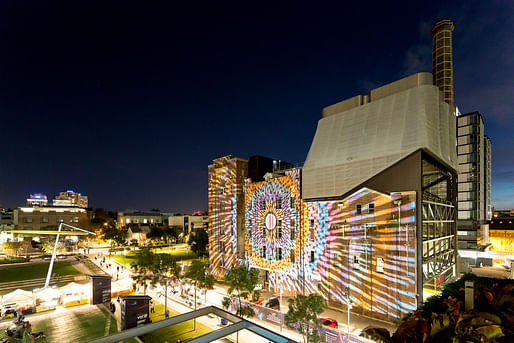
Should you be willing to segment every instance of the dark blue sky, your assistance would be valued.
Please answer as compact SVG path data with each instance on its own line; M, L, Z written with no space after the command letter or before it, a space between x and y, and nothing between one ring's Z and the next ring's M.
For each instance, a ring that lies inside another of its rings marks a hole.
M514 207L514 164L511 151L514 146L514 3L510 1L458 1L448 5L443 2L358 2L351 7L345 2L234 2L212 1L184 2L180 6L171 1L157 3L121 1L15 1L0 1L0 205L11 207L23 205L29 193L42 192L53 198L58 192L71 188L89 196L90 206L116 210L130 208L189 212L207 207L207 165L215 158L229 154L242 157L258 154L293 162L304 162L323 107L419 71L431 71L431 27L435 21L444 17L455 21L454 47L455 100L462 113L478 110L484 116L487 133L493 141L493 204L497 207Z

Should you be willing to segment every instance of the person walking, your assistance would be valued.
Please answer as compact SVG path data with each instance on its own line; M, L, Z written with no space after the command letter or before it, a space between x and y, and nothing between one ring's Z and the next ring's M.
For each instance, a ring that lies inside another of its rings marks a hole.
M150 304L151 313L152 313L156 312L154 310L154 303L152 300Z

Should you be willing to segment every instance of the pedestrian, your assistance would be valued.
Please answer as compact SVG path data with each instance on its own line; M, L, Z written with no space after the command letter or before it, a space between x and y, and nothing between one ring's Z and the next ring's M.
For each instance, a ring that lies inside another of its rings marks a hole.
M154 302L152 301L151 300L150 305L151 313L152 313L156 312L154 310Z
M118 264L117 268L117 272L119 272L119 268L120 269Z
M168 319L169 317L169 312L167 309L165 312L165 318Z

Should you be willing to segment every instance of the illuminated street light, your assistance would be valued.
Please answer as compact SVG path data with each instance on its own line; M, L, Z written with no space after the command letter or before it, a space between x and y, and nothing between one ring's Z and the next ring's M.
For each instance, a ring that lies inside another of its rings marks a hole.
M46 281L44 287L48 287L49 285L54 262L55 261L56 251L60 235L61 229L62 231L62 226L66 226L83 232L91 234L96 235L95 233L61 222L59 225L58 232L56 236L56 240L53 251L47 275Z

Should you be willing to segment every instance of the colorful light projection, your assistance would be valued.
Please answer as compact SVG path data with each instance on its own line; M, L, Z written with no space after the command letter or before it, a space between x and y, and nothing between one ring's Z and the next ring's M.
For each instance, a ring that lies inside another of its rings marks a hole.
M244 241L241 239L242 244L238 248L238 227L243 224L238 225L238 220L244 216L243 180L247 177L247 161L239 158L233 158L229 155L215 160L209 167L208 178L209 204L209 260L212 273L218 276L223 277L228 269L240 264L237 258L237 252L244 250Z
M300 172L297 168L286 172L285 176L266 181L254 183L247 181L245 189L245 223L246 229L245 242L247 254L247 264L251 267L268 270L271 287L279 286L288 293L294 293L302 291L306 285L299 280L310 279L322 252L326 237L320 234L314 235L317 231L315 227L319 226L318 214L311 215L311 212L316 212L319 206L309 206L302 201L300 195ZM311 262L311 251L316 258ZM322 226L326 228L325 223L321 222ZM314 218L312 224L309 218Z
M344 308L348 300L347 286L350 290L350 298L355 311L383 318L398 318L415 309L415 193L400 193L390 196L364 188L341 201L322 201L305 203L298 198L299 192L298 184L287 176L253 184L247 183L245 196L246 208L246 236L247 264L251 267L268 270L270 287L278 292L276 287L287 293L303 293L320 292L331 306ZM277 235L277 230L281 227L281 235Z
M363 188L341 201L331 201L303 202L300 195L300 170L290 170L284 176L253 184L248 180L241 186L244 173L234 160L224 159L209 168L210 261L213 271L219 276L223 276L229 268L241 264L267 271L270 288L278 294L280 290L286 294L307 294L318 291L332 307L345 309L348 298L346 293L348 287L354 312L384 319L398 319L415 308L416 270L415 258L416 240L416 196L414 192L405 192L389 195Z

